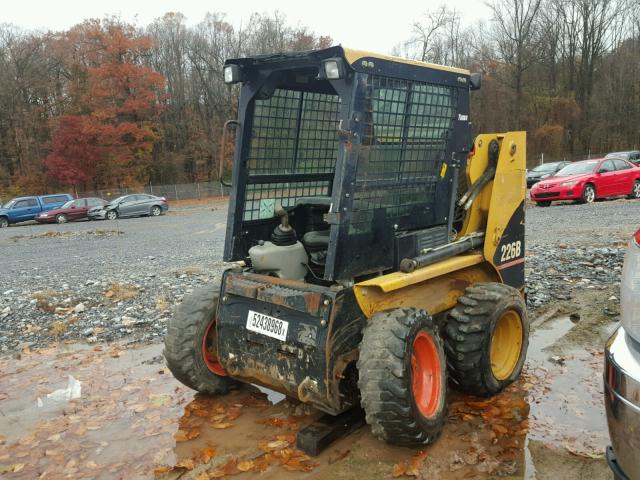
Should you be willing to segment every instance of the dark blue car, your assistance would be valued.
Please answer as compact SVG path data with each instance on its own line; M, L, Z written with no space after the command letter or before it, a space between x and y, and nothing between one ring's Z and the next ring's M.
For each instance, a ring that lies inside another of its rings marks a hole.
M42 212L58 208L68 201L73 200L73 196L69 194L51 194L53 195L34 196L18 197L11 200L0 208L0 229L9 226L10 224L32 220Z

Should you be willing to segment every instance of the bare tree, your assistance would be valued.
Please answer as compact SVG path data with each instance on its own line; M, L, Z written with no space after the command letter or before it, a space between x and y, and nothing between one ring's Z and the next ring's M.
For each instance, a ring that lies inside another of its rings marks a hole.
M542 0L497 0L487 5L492 10L493 32L493 37L500 60L504 62L508 68L509 83L515 94L512 106L513 121L516 128L521 128L523 124L521 116L523 97L524 75L537 59L539 54L538 48L540 41L540 36L536 28Z

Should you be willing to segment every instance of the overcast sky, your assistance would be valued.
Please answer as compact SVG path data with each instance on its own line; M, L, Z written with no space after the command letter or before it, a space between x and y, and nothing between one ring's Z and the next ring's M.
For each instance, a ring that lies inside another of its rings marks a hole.
M270 12L278 10L284 13L290 24L310 27L317 34L330 35L336 44L385 53L390 52L393 47L408 38L413 23L418 20L426 9L434 9L444 2L438 0L426 1L410 1L394 0L385 2L344 0L340 1L330 0L230 0L222 2L195 0L109 0L105 1L85 0L0 0L0 23L8 22L27 29L58 30L65 29L88 18L100 18L106 15L117 15L127 21L145 25L169 11L177 11L184 14L191 25L202 20L206 12L223 12L227 14L227 20L236 25L247 20L252 12ZM447 5L460 11L466 24L474 23L476 19L487 19L489 14L484 2L475 0L448 0Z

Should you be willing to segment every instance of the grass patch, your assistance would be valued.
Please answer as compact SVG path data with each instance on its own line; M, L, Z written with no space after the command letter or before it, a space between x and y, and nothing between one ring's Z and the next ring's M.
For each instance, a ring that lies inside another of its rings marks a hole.
M54 321L51 326L50 330L52 337L56 338L57 339L61 337L67 330L69 325L65 322L61 321Z
M133 285L129 284L121 283L112 283L106 290L104 294L111 302L116 303L134 298L138 295L139 289Z
M161 312L164 312L168 310L171 305L171 303L165 293L162 293L156 297L156 309Z

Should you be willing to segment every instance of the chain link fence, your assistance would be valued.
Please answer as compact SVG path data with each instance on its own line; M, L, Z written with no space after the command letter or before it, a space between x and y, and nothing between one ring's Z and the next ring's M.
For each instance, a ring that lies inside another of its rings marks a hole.
M163 197L170 201L196 199L211 197L228 196L230 193L230 187L227 187L218 182L198 182L200 183L160 185L156 185L150 184L143 187L135 188L115 188L92 191L78 192L77 197L99 197L108 200L124 195L140 193L145 193Z

